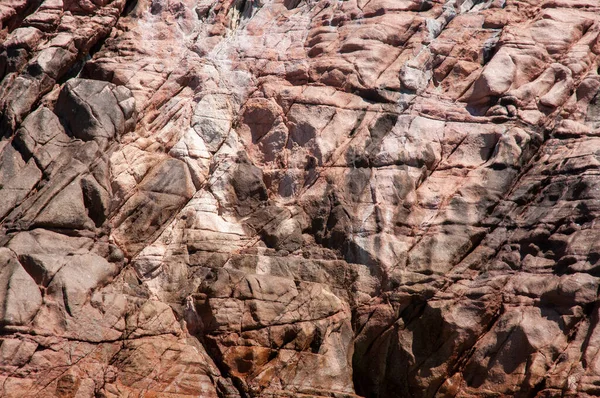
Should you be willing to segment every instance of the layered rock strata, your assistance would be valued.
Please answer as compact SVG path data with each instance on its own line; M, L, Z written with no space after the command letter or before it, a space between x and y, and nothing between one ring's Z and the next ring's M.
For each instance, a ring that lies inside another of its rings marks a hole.
M592 0L11 0L0 5L0 396L9 397L495 397L594 396L600 394L600 230L594 219L600 212L600 3Z

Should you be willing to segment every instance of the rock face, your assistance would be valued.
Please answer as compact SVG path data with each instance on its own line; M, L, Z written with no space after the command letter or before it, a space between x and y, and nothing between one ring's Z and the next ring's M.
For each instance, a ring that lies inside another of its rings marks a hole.
M338 397L583 397L600 395L600 229L595 220L600 211L600 2L593 0L8 0L0 8L0 397Z

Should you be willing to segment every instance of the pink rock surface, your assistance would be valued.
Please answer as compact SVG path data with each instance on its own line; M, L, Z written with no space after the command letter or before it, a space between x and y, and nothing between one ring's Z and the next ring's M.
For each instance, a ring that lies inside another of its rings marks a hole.
M9 0L0 4L0 396L13 397L480 397L580 397L600 395L599 273L600 247L595 215L600 215L598 173L600 154L600 4L592 0L221 0Z

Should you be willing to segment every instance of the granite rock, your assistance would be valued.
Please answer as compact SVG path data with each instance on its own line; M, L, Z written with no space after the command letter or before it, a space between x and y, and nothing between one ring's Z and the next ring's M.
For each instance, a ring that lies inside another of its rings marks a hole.
M596 0L261 0L8 0L0 8L0 396L13 397L411 397L584 397L600 395L600 230L594 221L600 213L600 6Z

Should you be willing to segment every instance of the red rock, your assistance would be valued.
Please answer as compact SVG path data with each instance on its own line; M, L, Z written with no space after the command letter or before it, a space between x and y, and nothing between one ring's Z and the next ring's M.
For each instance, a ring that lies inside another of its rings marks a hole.
M195 1L11 0L0 5L0 243L0 396L80 397L103 396L227 397L596 396L600 372L598 345L598 200L600 7L592 0L436 1L423 0Z

